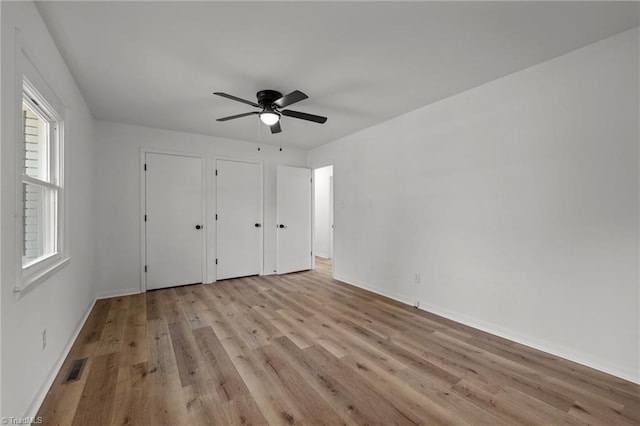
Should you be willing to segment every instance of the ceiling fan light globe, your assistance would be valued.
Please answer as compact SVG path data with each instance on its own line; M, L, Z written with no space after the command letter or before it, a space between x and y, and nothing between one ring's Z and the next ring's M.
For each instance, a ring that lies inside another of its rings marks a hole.
M265 124L270 126L278 122L280 118L280 114L279 114L275 112L268 111L264 111L266 112L261 112L259 116L261 121Z

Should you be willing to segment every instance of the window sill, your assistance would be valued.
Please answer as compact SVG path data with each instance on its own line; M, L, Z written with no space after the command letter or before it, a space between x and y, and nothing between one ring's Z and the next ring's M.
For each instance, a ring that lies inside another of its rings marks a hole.
M70 257L64 257L36 272L25 277L20 284L15 286L13 290L18 299L26 294L38 285L45 281L58 271L67 265L71 259Z

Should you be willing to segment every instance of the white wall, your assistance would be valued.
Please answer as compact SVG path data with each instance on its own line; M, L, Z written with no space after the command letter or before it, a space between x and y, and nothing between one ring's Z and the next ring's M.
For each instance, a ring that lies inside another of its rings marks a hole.
M141 249L140 226L140 164L141 148L203 154L214 156L263 161L264 177L264 273L273 273L276 268L276 165L306 166L306 152L285 148L281 152L277 146L260 145L260 152L257 144L213 137L100 121L96 122L98 141L97 191L98 195L97 238L99 242L98 253L98 297L140 292L140 264ZM215 236L213 222L214 208L209 208L206 229L208 233L208 281L215 281ZM215 199L212 189L208 205L214 207Z
M93 119L61 56L58 52L35 7L32 2L1 2L1 89L2 93L1 138L1 224L1 325L2 349L1 360L2 416L21 417L25 415L33 415L46 391L86 311L90 308L95 296L95 248L93 230L95 226L94 203L94 139ZM15 27L21 30L23 48L49 85L70 109L65 125L66 147L69 152L67 191L68 233L71 262L46 281L19 298L12 293L16 282L16 265L22 262L16 251L18 237L14 217L16 211L16 144L18 137L16 123L15 92L16 76ZM47 328L47 348L42 350L42 330Z
M333 175L333 166L327 166L315 170L313 179L314 183L314 236L313 251L315 255L327 258L332 258L332 240L331 236L332 232L331 225L331 178Z
M639 234L639 137L638 32L637 28L385 122L310 152L309 166L334 165L335 209L334 267L336 277L413 304L418 299L422 308L583 363L640 383L638 246ZM414 284L414 273L420 273L421 283Z

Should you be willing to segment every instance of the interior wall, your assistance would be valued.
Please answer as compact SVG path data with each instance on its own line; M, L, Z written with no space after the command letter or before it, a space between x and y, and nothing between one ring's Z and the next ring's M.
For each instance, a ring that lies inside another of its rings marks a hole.
M335 182L335 237L334 270L336 278L376 291L445 316L640 383L638 246L639 238L639 105L638 28L620 34L393 119L309 152L310 167L332 164L340 179Z
M306 151L285 148L280 152L278 147L194 134L184 133L116 123L96 121L98 143L97 190L98 197L97 238L100 243L98 247L98 269L97 274L98 298L140 292L141 222L140 159L142 149L202 154L207 156L211 167L213 156L249 160L263 161L264 237L264 271L268 274L276 271L276 165L306 166ZM208 252L207 256L208 272L207 283L215 280L215 220L215 195L213 178L208 180L207 223Z
M314 255L328 258L332 258L331 224L331 178L333 175L333 166L327 166L314 170L314 230L313 251Z
M1 224L1 327L2 345L1 366L2 410L0 414L3 418L33 415L45 393L83 318L94 300L95 250L94 170L95 144L93 119L73 79L32 2L0 2L1 14L1 123ZM68 154L66 190L67 202L67 231L71 262L47 280L18 298L12 291L16 282L16 270L22 259L16 251L18 235L14 218L18 212L16 200L16 142L18 137L15 84L20 78L15 75L16 55L16 28L20 29L22 47L48 84L70 109L65 125L65 148ZM47 347L42 349L42 331L47 328Z

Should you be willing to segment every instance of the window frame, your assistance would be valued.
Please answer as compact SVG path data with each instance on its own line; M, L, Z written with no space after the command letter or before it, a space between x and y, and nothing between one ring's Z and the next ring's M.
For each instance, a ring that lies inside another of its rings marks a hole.
M66 199L65 146L67 142L65 135L65 127L68 110L22 50L19 50L18 65L16 72L16 85L15 108L16 116L15 139L16 195L15 199L16 237L15 261L16 265L16 280L13 291L19 297L45 280L69 263L70 258L66 241ZM53 191L55 202L52 221L42 232L55 232L53 239L53 251L23 265L23 257L25 241L23 184L29 184L39 187L45 188L44 192ZM24 102L36 115L48 122L47 145L47 177L43 179L27 175L24 169L24 154L23 117L22 110Z

